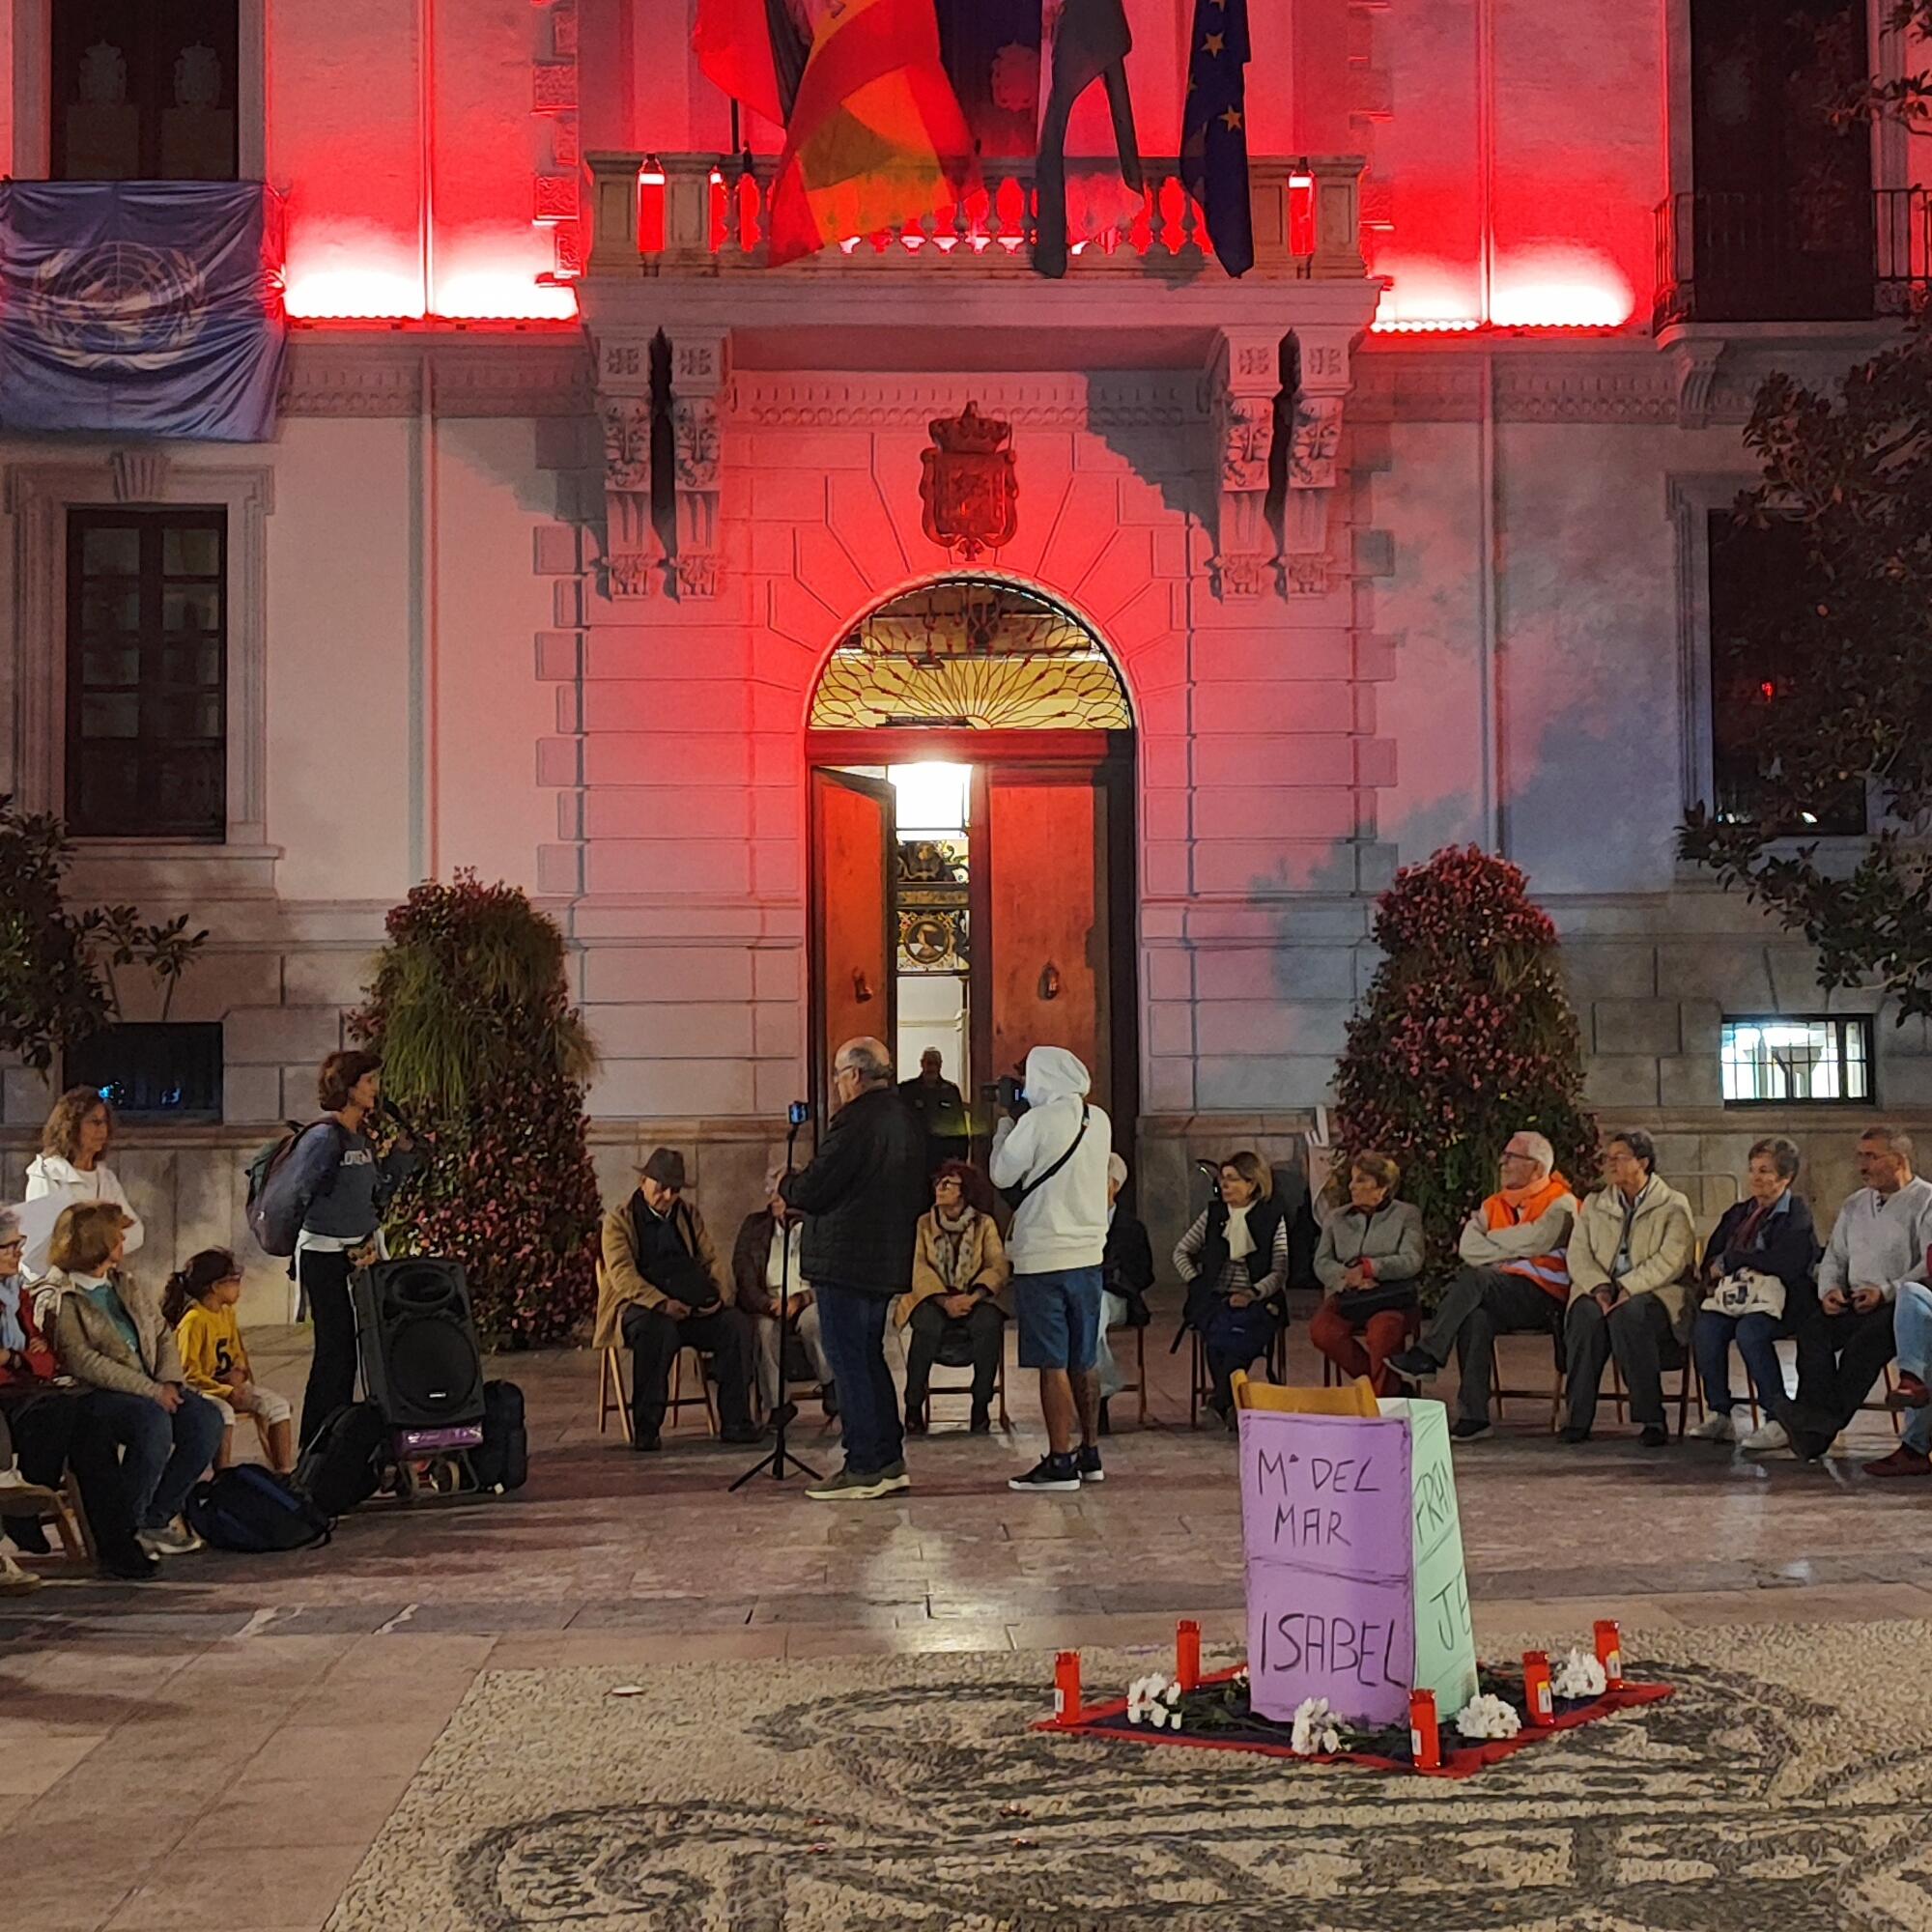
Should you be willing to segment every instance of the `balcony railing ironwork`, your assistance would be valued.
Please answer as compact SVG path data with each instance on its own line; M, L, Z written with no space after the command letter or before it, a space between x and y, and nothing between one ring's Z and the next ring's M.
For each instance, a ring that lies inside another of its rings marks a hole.
M605 153L585 156L593 182L590 274L717 275L765 270L772 160L743 162L714 156ZM980 188L898 228L850 238L782 270L785 274L1028 274L1037 228L1037 197L1032 162L990 163ZM1067 162L1069 276L1121 275L1185 280L1213 263L1211 241L1172 159L1144 161L1147 187L1137 204L1095 163ZM1358 279L1366 272L1359 242L1358 183L1363 163L1356 156L1307 159L1263 158L1250 161L1256 273L1266 279Z
M1826 322L1921 312L1932 290L1932 189L1908 186L1849 195L1828 191L1784 193L1684 193L1667 198L1657 210L1657 268L1654 327L1683 323Z

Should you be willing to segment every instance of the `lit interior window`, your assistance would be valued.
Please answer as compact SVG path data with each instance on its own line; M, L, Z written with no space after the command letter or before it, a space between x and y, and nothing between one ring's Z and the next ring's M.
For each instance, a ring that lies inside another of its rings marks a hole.
M895 788L897 831L901 838L916 835L934 836L960 834L966 830L971 766L933 761L888 767L888 779Z
M1871 1100L1870 1067L1872 1059L1870 1021L1862 1016L1797 1017L1776 1016L1727 1019L1719 1035L1722 1092L1725 1103L1743 1105L1772 1102L1860 1103Z

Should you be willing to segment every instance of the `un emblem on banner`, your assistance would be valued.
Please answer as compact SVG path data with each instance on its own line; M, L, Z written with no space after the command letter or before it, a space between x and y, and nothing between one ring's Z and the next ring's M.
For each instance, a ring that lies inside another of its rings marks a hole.
M73 367L163 368L180 355L201 333L206 314L205 279L191 257L184 251L115 240L92 248L57 251L36 270L25 298L28 324L45 354Z

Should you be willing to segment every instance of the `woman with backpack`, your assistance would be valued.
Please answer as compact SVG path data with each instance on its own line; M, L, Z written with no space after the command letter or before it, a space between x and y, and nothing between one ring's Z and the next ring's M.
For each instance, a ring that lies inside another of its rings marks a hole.
M313 1355L301 1407L300 1441L305 1448L329 1417L354 1400L357 1364L356 1329L349 1290L350 1273L365 1261L385 1258L381 1221L391 1194L419 1164L412 1140L401 1134L386 1153L380 1153L364 1128L381 1098L381 1061L369 1051L346 1050L328 1055L318 1075L318 1098L326 1118L303 1132L325 1144L292 1152L291 1163L301 1160L305 1206L295 1252L298 1279L314 1323Z

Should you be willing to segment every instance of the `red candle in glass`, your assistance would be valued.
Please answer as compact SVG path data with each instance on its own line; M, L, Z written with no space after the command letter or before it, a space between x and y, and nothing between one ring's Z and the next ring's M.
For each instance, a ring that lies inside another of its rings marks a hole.
M1082 1690L1080 1657L1077 1650L1063 1650L1057 1654L1055 1674L1054 1710L1056 1719L1064 1724L1078 1721L1082 1707Z
M1527 1722L1533 1727L1547 1727L1553 1721L1553 1697L1551 1674L1548 1654L1540 1649L1523 1653L1524 1686Z
M1199 1687L1201 1667L1201 1634L1198 1620L1181 1619L1177 1628L1176 1676L1183 1692L1191 1692Z
M1438 1769L1442 1762L1435 1701L1433 1691L1419 1688L1410 1693L1410 1739L1413 1763L1418 1771Z
M1607 1688L1612 1690L1621 1689L1624 1683L1619 1625L1615 1620L1597 1620L1594 1627L1596 1654L1605 1670Z

